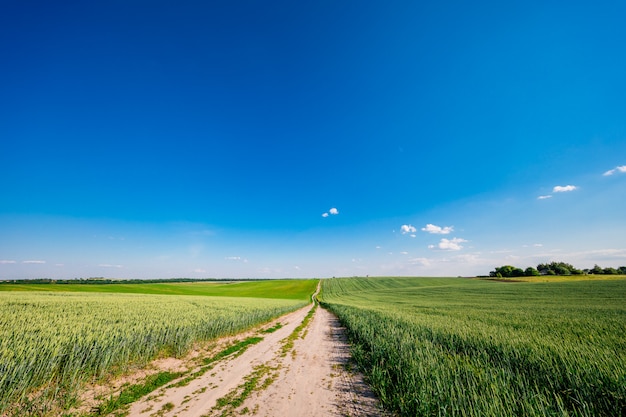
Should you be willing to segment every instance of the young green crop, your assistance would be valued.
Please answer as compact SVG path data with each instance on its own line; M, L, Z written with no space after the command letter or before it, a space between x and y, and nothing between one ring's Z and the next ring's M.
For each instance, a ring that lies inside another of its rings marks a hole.
M302 300L152 295L134 294L48 293L34 292L0 292L0 413L12 413L16 415L36 415L45 411L48 404L70 405L76 388L91 378L97 378L117 369L122 370L130 364L146 362L160 354L182 355L195 341L212 339L222 335L233 334L308 304Z
M472 416L571 416L626 415L626 280L546 283L506 283L461 279L378 279L335 279L323 281L323 301L337 314L348 329L353 343L353 355L366 372L373 387L386 407L403 416L459 415Z
M183 295L241 297L290 299L306 301L315 290L319 280L313 279L302 280L296 279L288 280L235 281L186 282L110 283L103 284L93 283L88 284L82 283L29 283L25 281L18 284L14 283L0 283L0 291L30 291L63 292L130 293L145 294Z

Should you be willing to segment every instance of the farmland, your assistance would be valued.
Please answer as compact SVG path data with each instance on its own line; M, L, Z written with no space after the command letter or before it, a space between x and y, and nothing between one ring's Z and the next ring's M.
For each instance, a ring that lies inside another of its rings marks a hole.
M28 291L61 292L131 293L144 294L185 295L236 297L269 298L306 300L314 290L317 280L263 280L261 281L210 282L160 283L123 283L101 284L96 283L88 284L31 284L24 282L19 284L7 283L0 283L0 291Z
M337 314L347 328L353 344L352 355L367 375L372 387L387 408L403 416L464 415L473 416L569 416L626 415L626 279L507 283L469 279L405 278L370 278L366 279L332 279L323 281L322 302Z
M230 284L138 284L130 289L112 285L80 285L59 288L51 284L32 286L0 286L5 291L0 291L0 415L11 412L12 407L19 403L18 415L37 415L44 412L48 406L71 407L76 392L86 382L117 372L122 372L130 366L145 363L158 356L182 356L195 342L211 340L224 335L234 334L306 305L318 280L293 281L253 282Z

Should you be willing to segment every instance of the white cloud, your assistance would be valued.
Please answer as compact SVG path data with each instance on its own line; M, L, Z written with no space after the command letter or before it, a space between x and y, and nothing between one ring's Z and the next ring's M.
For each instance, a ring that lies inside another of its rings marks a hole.
M408 252L404 251L403 251L399 253L403 255L408 255Z
M324 218L329 216L329 213L326 212L322 214L322 218L323 216Z
M100 264L97 266L101 267L108 268L123 268L123 265L115 264Z
M433 249L446 250L455 251L460 250L464 247L460 244L468 241L461 238L456 238L450 239L442 238L440 242L436 245L428 245L429 249Z
M195 273L206 273L207 271L203 269L199 268L197 268L192 271Z
M331 208L329 211L330 214L333 215L337 215L339 213L337 208Z
M24 264L45 264L46 262L47 261L39 260L28 260L21 262Z
M454 229L453 230L453 226L440 227L433 224L428 224L423 228L420 230L433 234L447 234L451 233Z
M606 176L610 176L616 173L626 173L626 165L622 165L610 170L605 172L603 175Z
M412 233L416 232L417 229L414 226L405 224L401 226L401 233L403 234Z
M568 192L573 191L578 189L578 187L573 185L567 185L565 186L556 186L553 188L553 192Z
M17 261L11 260L0 260L0 264L15 264L16 262Z
M534 247L543 247L543 244L537 243L533 244Z
M542 200L552 198L552 195L542 195L537 198L538 200Z

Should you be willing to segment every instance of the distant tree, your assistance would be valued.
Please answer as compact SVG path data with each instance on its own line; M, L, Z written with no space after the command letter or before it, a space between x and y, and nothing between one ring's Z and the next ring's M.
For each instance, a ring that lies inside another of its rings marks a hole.
M496 267L495 270L490 272L490 276L495 277L511 277L512 275L512 271L516 268L510 265L505 265L500 267Z
M556 274L557 275L571 275L571 271L566 267L562 265L556 265L552 268Z
M604 273L604 271L601 267L596 264L591 270L590 272L593 274L597 274L600 275Z
M521 277L525 275L523 270L520 268L515 267L511 272L511 276L514 277Z
M524 271L524 275L527 276L539 276L540 274L538 270L533 267L529 267Z
M619 274L624 275L626 275L626 266L620 266L618 269Z
M603 273L606 275L616 275L619 273L616 268L608 267L603 269Z
M582 271L576 268L572 265L564 262L552 262L548 264L540 264L536 267L540 274L545 275L578 275L583 273Z

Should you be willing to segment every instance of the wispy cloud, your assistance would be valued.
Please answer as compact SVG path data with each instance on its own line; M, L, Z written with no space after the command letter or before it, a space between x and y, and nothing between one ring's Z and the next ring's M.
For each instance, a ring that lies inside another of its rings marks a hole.
M123 265L115 264L98 264L99 267L108 268L123 268Z
M422 257L416 257L418 258L413 258L408 261L411 264L415 265L430 266L432 262L430 259Z
M564 186L554 186L553 188L553 192L557 193L560 192L570 192L578 189L578 187L573 185L568 185Z
M417 229L413 226L404 224L406 225L402 225L400 229L402 234L413 233L415 233Z
M239 256L227 256L229 257L225 257L225 260L231 261L248 263L248 260Z
M435 249L453 251L457 251L462 249L464 247L460 244L468 241L461 238L456 238L450 239L442 238L440 242L436 245L429 245L429 249Z
M542 200L552 198L552 195L542 195L537 197L538 200Z
M11 260L0 260L0 264L15 264L16 262L17 261Z
M207 271L205 269L199 268L197 268L192 271L195 273L206 273Z
M604 176L609 176L613 175L617 173L626 173L626 165L621 165L623 166L618 166L615 168L605 172L603 175Z
M43 260L27 260L22 262L24 264L44 264L47 262Z
M447 226L443 227L437 226L433 224L428 224L420 230L422 230L422 231L433 234L447 234L451 233L454 229L453 230L453 226Z

